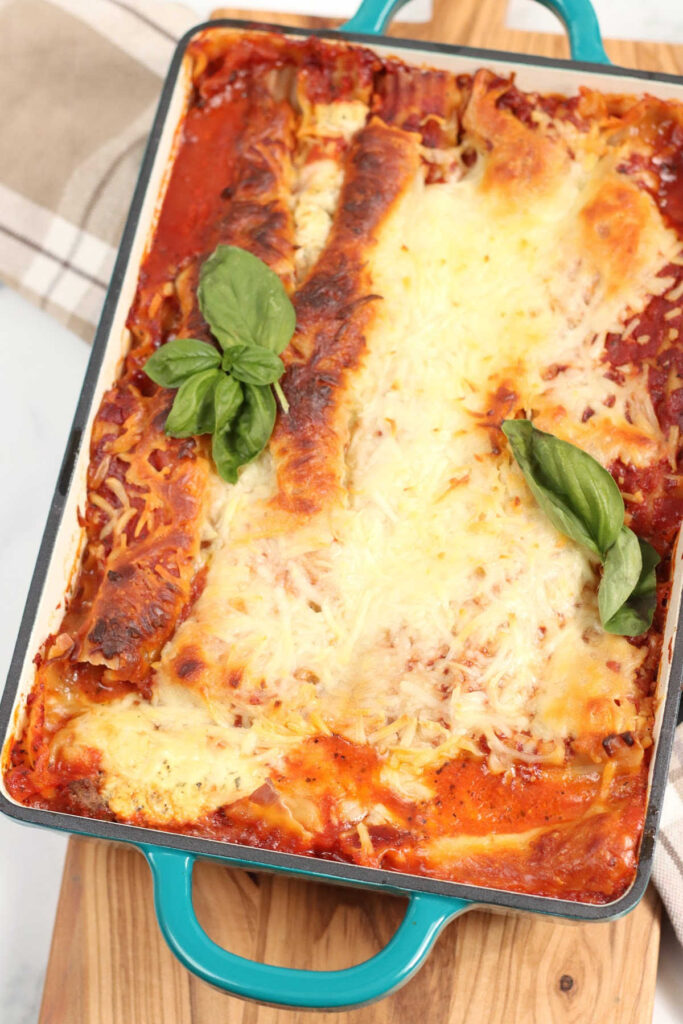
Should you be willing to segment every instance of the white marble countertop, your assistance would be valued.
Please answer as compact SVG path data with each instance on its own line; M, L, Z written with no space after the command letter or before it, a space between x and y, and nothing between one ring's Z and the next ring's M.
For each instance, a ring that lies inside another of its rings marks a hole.
M0 624L0 680L5 678L43 528L89 352L85 343L9 290L0 288L0 379L3 383L3 441L0 450L0 479L4 480L3 499L0 505L0 592L3 596ZM26 827L0 814L0 919L3 923L3 941L0 947L0 1023L5 1024L34 1024L37 1018L67 840L60 834ZM683 954L667 921L663 930L655 1008L654 1024L683 1024Z
M2 383L5 424L0 452L0 473L4 482L0 511L0 593L3 599L0 620L0 686L4 683L32 571L89 351L82 341L6 288L0 288L0 379ZM25 827L0 814L0 916L5 934L0 949L0 1021L4 1024L33 1024L37 1019L66 845L64 835Z

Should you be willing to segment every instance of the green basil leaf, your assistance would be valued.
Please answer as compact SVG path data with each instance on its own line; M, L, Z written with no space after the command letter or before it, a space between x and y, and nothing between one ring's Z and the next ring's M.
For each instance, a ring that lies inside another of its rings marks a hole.
M238 478L237 472L241 463L233 448L229 430L221 430L214 433L212 441L212 459L221 478L232 484L236 483Z
M215 431L224 431L234 419L243 401L243 390L239 382L232 377L221 373L221 378L216 385L214 393Z
M606 622L603 618L603 627L610 633L629 636L639 636L651 626L657 599L656 590L656 576L655 569L660 560L658 554L652 546L640 538L636 538L639 546L641 559L641 571L635 586L627 600Z
M270 387L261 387L245 384L242 387L244 399L239 411L228 428L215 431L212 444L212 456L217 469L221 477L231 483L236 483L238 469L252 460L263 450L271 436L276 416L276 404Z
M656 577L655 570L660 561L660 556L652 545L638 537L639 546L641 551L642 567L640 578L633 592L632 597L642 597L656 595Z
M605 631L613 634L625 636L637 636L646 631L651 623L651 615L649 618L641 614L627 603L608 621L602 623L603 627Z
M603 624L609 621L627 601L636 587L640 578L642 567L642 558L637 536L629 528L622 526L619 536L608 552L604 564L603 573L599 588L598 599L600 616Z
M507 420L502 422L502 429L509 441L513 453L537 502L558 530L590 550L602 560L619 535L623 523L624 505L617 485L611 476L596 460L579 448L537 429L527 420Z
M259 345L250 346L244 345L226 347L221 365L225 370L229 370L236 379L245 383L256 385L269 385L279 380L284 371L284 364L278 355Z
M220 354L211 344L197 339L184 338L170 341L160 347L145 363L144 371L154 382L165 388L177 388L193 374L206 370L218 368L220 364Z
M244 403L233 425L234 446L242 465L252 460L265 448L272 434L276 416L276 403L270 387L257 386L244 384Z
M258 258L245 250L233 246L219 245L214 252L202 265L199 276L198 301L203 316L223 348L237 344L260 345L278 354L286 348L293 334L296 320L295 311L279 277Z
M214 428L214 406L213 402L214 390L222 375L220 370L213 369L197 373L187 379L177 391L174 402L165 424L165 433L173 437L187 437L211 432Z

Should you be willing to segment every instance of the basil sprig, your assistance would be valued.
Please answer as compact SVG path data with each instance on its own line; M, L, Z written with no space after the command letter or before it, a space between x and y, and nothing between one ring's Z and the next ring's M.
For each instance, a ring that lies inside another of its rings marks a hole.
M650 627L656 604L656 582L655 569L660 559L655 549L624 525L625 508L619 488L609 472L587 453L573 445L535 428L529 420L503 420L502 428L529 487L539 505L558 530L587 549L601 561L603 570L598 592L598 605L602 626L610 633L633 636L641 634Z
M229 483L236 483L239 468L254 459L265 447L272 433L276 416L275 391L286 414L289 407L278 382L285 369L280 355L291 339L295 326L295 311L278 276L254 255L238 247L219 245L202 266L199 274L198 301L201 312L222 350L222 355L212 344L193 338L175 339L163 345L146 362L144 370L154 382L166 388L176 388L177 392L165 424L165 432L174 438L212 433L212 455L218 474Z

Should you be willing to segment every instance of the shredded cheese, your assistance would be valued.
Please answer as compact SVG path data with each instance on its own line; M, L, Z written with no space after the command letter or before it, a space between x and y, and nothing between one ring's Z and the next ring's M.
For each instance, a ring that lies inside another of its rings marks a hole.
M568 739L599 727L617 733L636 726L636 674L643 652L599 628L596 568L587 553L558 533L535 504L488 411L500 401L503 416L526 410L540 426L582 446L607 465L617 456L638 465L669 452L639 372L633 371L621 382L607 378L600 356L605 333L635 317L649 295L671 286L658 272L677 254L676 241L652 208L645 218L628 275L607 283L591 249L573 227L595 192L589 167L578 164L532 206L502 205L480 188L484 155L469 173L427 186L421 171L382 228L367 258L373 292L383 297L368 333L364 363L346 384L354 425L346 456L346 502L322 517L269 531L268 508L277 484L269 453L246 468L233 488L219 482L206 535L215 539L204 592L161 655L151 704L127 698L87 710L70 727L70 741L102 750L103 787L112 808L122 814L153 804L156 817L190 820L259 786L306 737L333 733L372 746L383 759L382 781L409 801L430 798L424 772L463 751L489 757L491 770L502 771L514 762L562 764ZM339 181L338 168L322 160L310 168L295 213L306 267L323 245ZM199 665L196 675L180 676L179 668L188 651ZM357 832L363 849L372 852L370 835L361 823ZM605 672L606 662L619 664L619 672Z

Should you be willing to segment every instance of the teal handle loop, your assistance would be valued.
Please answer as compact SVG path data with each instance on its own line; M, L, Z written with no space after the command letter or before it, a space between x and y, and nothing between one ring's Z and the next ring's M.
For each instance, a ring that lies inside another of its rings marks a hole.
M610 61L605 52L597 16L590 0L537 0L558 16L567 29L572 59L588 63L609 64Z
M189 970L207 982L236 996L280 1006L327 1010L347 1008L367 1004L392 992L408 981L421 965L444 926L457 915L470 908L471 904L467 901L425 893L411 895L407 912L395 935L384 949L367 961L342 970L318 971L285 968L262 964L226 951L211 940L201 927L195 915L192 899L192 873L195 856L182 851L144 845L142 849L153 871L156 914L163 934L172 951Z
M590 0L537 0L552 11L563 21L568 33L572 58L578 61L596 63L610 63L603 46L598 20ZM405 5L406 0L363 0L355 15L342 27L343 31L369 35L383 33L395 12Z
M354 16L340 28L344 31L367 35L382 34L396 11L405 5L408 0L363 0Z

